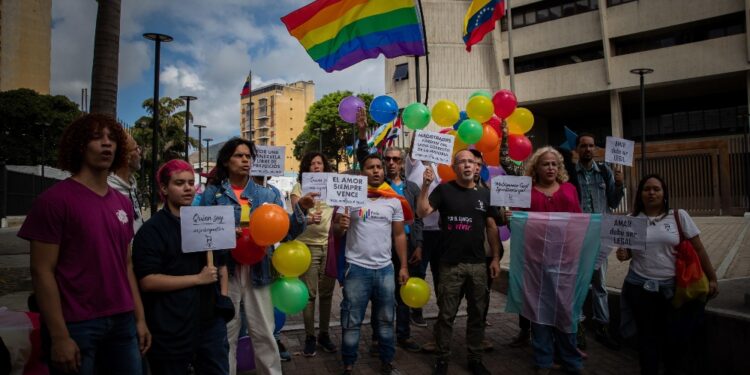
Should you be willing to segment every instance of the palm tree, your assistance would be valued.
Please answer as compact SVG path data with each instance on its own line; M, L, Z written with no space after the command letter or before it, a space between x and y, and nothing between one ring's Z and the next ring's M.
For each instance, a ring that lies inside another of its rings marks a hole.
M159 104L159 118L160 122L159 143L161 145L160 156L160 160L165 161L177 158L184 158L184 146L185 136L184 127L186 111L182 111L176 112L177 109L185 105L184 100L178 98L162 97ZM135 122L132 133L134 138L141 146L143 150L144 160L147 164L150 164L151 146L151 137L152 131L151 127L152 119L152 107L153 101L150 97L142 102L142 107L150 114L141 117ZM189 142L192 147L198 147L198 141L194 138L190 137Z
M105 113L116 119L117 105L119 50L121 0L103 0L98 2L98 7L96 23L95 40L91 85L91 96L90 113Z

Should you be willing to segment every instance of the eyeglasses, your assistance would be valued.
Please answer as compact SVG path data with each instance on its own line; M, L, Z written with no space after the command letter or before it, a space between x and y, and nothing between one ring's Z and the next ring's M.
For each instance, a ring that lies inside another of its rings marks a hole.
M383 158L384 160L384 161L388 162L392 161L397 162L399 162L403 159L400 157L391 157L387 156Z

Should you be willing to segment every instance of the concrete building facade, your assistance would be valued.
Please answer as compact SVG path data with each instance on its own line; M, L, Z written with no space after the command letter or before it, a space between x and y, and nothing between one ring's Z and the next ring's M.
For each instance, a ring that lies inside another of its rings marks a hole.
M293 141L304 130L306 113L315 100L315 84L311 81L299 81L288 84L272 84L252 90L250 94L241 97L240 104L241 118L240 131L243 138L251 140L257 145L286 146L285 160L285 172L296 172L299 166L299 162L293 155Z
M41 94L49 94L50 90L51 65L51 21L52 5L51 0L0 0L0 91L4 91L22 88L32 89Z

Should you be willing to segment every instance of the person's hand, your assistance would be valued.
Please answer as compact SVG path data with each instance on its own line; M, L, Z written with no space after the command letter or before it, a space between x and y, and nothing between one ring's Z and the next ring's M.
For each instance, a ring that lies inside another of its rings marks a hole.
M416 265L420 263L422 259L422 248L420 247L416 247L416 248L411 256L407 262L411 265Z
M81 357L79 348L75 341L68 336L68 337L57 339L52 339L51 348L50 346L51 361L54 366L66 373L76 373L80 370L81 362Z
M425 170L423 176L423 189L424 187L428 187L431 185L435 178L434 173L431 166L428 166Z
M401 267L399 271L399 283L400 285L404 285L407 281L409 279L409 275L408 270L406 267Z
M210 284L218 280L218 271L216 267L212 267L204 266L201 272L197 276L197 285L205 285Z
M366 135L367 123L367 115L364 107L362 107L358 109L356 117L356 124L361 139L365 133Z
M490 274L492 279L493 279L497 278L500 274L500 272L499 257L494 257L491 262L489 268L490 266Z
M350 215L347 208L344 213L339 216L339 222L338 222L340 230L344 231L348 230L350 223Z
M306 210L308 210L314 207L315 205L315 198L319 196L321 194L317 192L310 192L305 195L298 200L298 205L302 208Z
M507 208L504 212L504 218L506 223L508 224L510 223L513 212L512 210L508 209Z
M615 184L618 186L622 186L624 181L624 176L623 167L619 165L615 165L613 169L614 169L614 176Z
M152 337L144 318L143 320L136 321L136 329L139 343L139 347L141 355L144 356L151 346L152 342Z
M630 259L630 256L626 249L622 248L618 248L616 251L616 256L618 260L622 262L627 260Z
M315 212L311 214L311 220L312 224L320 224L322 220L322 214L319 212Z
M718 282L715 280L711 281L709 281L709 288L708 299L712 299L716 297L719 293L718 286Z

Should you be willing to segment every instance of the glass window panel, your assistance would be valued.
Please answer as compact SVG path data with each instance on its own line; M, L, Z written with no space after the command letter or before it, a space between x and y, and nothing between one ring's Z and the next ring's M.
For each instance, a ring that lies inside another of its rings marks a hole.
M673 118L672 114L668 114L664 115L660 115L660 134L667 135L668 135L674 132L673 119Z
M704 112L704 123L706 129L719 129L721 126L720 115L718 110L708 110Z
M684 112L674 113L673 119L674 123L674 129L675 133L681 133L689 131L688 118L687 113Z
M700 131L704 129L703 120L703 111L690 111L688 115L689 117L689 124L691 132Z
M527 11L525 14L525 21L526 25L531 25L536 23L536 11L532 10L533 11Z
M537 22L543 22L549 20L550 18L548 9L540 9L538 10L537 11Z
M579 0L575 2L576 10L577 8L578 13L581 13L586 11L591 10L590 1L588 0Z
M736 127L738 119L737 116L737 108L733 107L731 108L726 108L720 109L721 123L721 128L727 128ZM743 118L738 121L748 121ZM745 112L739 112L742 113L747 113Z
M561 17L562 15L562 9L560 5L555 5L557 6L552 6L549 8L550 16L550 20L557 19Z
M513 27L519 27L524 25L524 17L523 13L514 13L513 16Z
M577 13L575 7L577 6L573 3L566 3L562 5L562 13L564 17L567 16L571 16Z

